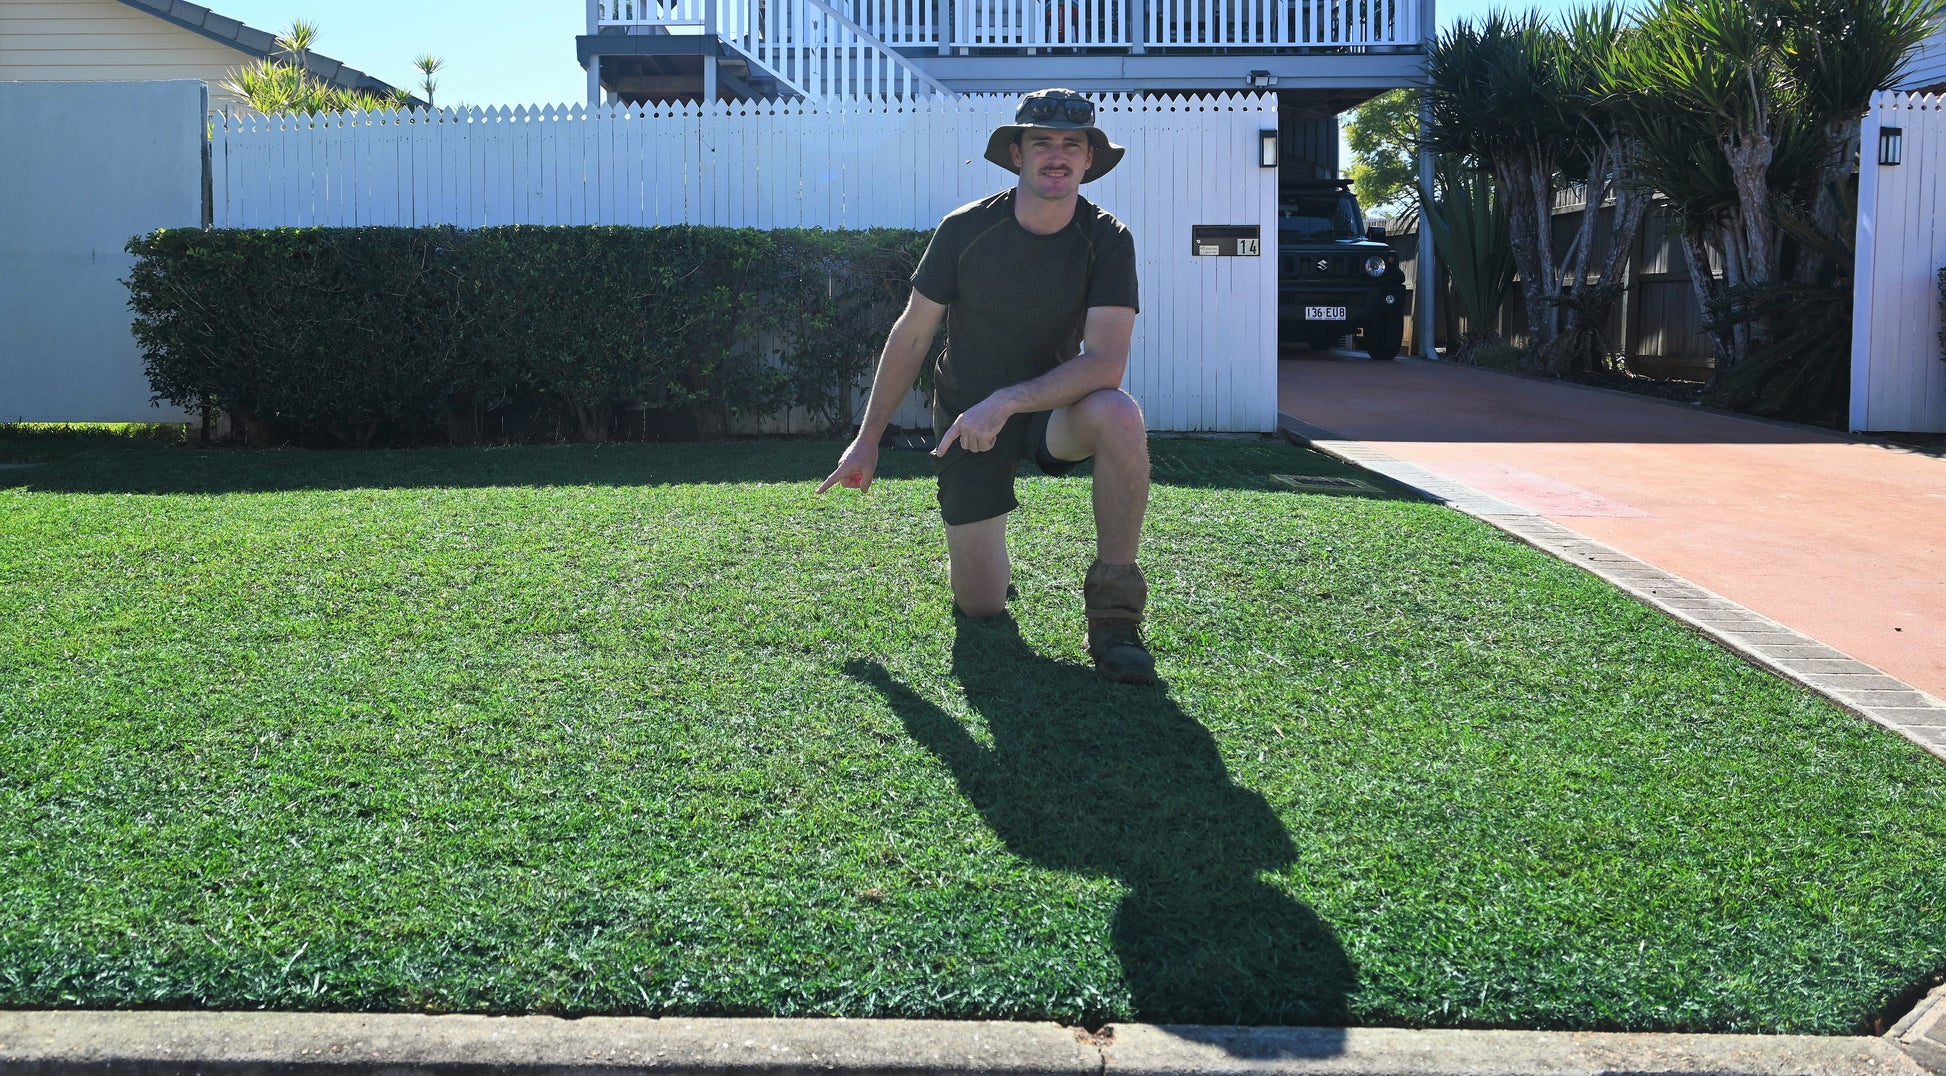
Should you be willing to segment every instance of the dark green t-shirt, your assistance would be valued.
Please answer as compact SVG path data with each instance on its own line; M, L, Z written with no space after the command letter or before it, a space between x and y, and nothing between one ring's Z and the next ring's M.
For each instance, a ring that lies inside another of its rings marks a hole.
M1125 225L1083 198L1068 226L1050 235L1036 235L1021 227L1014 215L1016 191L1010 190L955 210L942 221L913 276L913 287L928 299L947 306L948 343L935 371L936 406L955 416L999 389L1038 377L1079 353L1087 309L1096 306L1138 307L1134 243Z

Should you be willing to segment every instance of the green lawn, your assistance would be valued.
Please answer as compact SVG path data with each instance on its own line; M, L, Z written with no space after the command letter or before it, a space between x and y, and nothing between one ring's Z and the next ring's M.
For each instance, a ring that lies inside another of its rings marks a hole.
M0 1005L904 1016L1853 1033L1946 963L1946 765L1750 666L1583 574L1451 511L1406 498L1298 494L1270 475L1351 473L1325 458L1274 442L1156 442L1157 485L1145 551L1161 689L1099 683L1082 653L1078 581L1092 553L1086 481L1024 480L1012 620L955 624L925 456L891 452L871 494L811 495L839 446L798 442L353 453L201 451L123 440L0 476Z

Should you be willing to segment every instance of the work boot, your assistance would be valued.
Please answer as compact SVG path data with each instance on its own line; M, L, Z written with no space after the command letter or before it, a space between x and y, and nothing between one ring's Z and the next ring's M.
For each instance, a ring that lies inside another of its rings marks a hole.
M1113 565L1096 560L1088 569L1084 583L1084 602L1087 619L1087 648L1099 674L1113 681L1128 683L1152 683L1156 680L1153 658L1141 640L1140 625L1146 604L1147 588L1145 577L1137 564Z

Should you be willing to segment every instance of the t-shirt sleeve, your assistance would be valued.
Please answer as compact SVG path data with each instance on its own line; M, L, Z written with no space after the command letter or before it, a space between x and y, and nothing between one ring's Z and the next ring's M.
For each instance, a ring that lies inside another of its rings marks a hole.
M912 286L924 297L941 305L952 304L959 296L957 245L950 238L958 232L952 219L948 217L935 231L912 276Z
M1101 229L1097 242L1096 263L1087 298L1087 307L1109 306L1139 309L1135 251L1132 233L1117 221L1112 226Z

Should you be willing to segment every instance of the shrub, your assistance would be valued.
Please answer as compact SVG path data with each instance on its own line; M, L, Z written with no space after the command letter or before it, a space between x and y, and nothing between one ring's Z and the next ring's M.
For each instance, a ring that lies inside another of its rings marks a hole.
M1472 364L1493 369L1519 371L1525 367L1528 357L1526 350L1503 342L1485 343L1477 342L1470 347L1469 356Z
M689 435L720 433L728 414L766 414L795 403L830 425L847 424L852 385L867 371L903 301L909 274L928 236L913 231L821 232L688 227L593 227L284 229L161 231L128 243L137 260L127 284L155 400L231 411L253 438L364 445L384 432L391 441L474 440L496 416L503 437L528 438L558 430L557 414L585 441L611 437L622 409L669 415Z
M826 430L841 430L854 424L851 388L872 369L889 327L904 306L911 276L929 238L927 233L885 229L858 232L791 231L775 233L777 244L772 281L776 299L765 306L780 347L778 363L789 402L808 411Z
M732 346L742 298L735 284L750 264L763 260L768 244L756 231L678 226L652 229L611 227L510 227L485 229L475 235L470 286L480 328L481 387L490 398L506 399L528 389L556 398L574 418L583 440L606 440L617 407L632 404L660 408L706 401L718 390L709 373Z
M465 349L457 260L465 237L454 229L357 228L159 232L129 243L138 258L129 281L136 332L155 397L186 407L211 406L231 411L248 427L320 436L347 444L366 445L382 421L419 425L442 411Z

